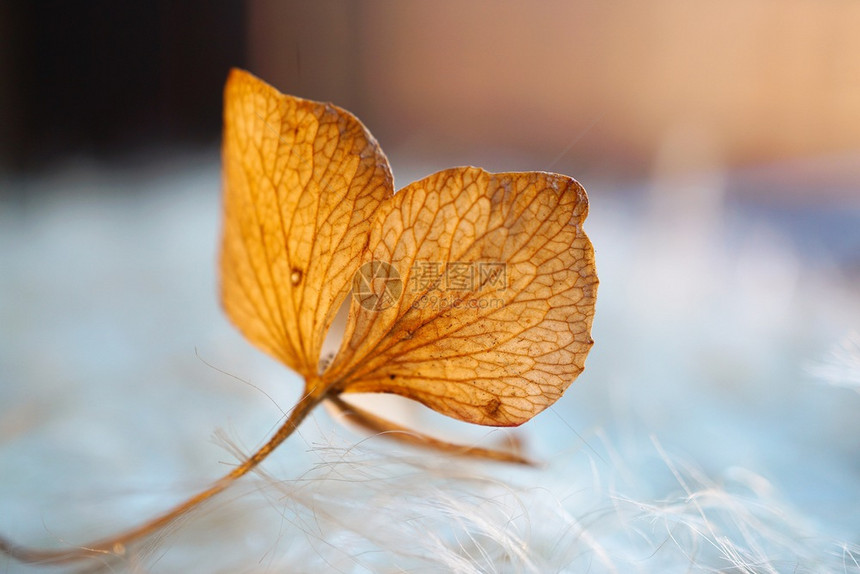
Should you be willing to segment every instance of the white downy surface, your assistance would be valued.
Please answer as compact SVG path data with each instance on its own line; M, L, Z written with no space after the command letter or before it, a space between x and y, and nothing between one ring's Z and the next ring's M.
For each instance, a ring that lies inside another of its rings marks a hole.
M723 201L719 179L705 178L676 184L649 184L631 195L585 180L592 206L586 229L595 244L601 282L594 332L596 342L585 372L556 405L516 431L469 427L395 400L378 401L376 407L448 438L491 446L515 435L543 465L531 469L452 458L362 435L340 426L321 409L253 475L120 561L94 570L111 572L860 572L860 289L837 263L810 253L791 227L777 226ZM0 203L0 532L21 543L44 546L78 545L139 523L204 487L235 463L234 447L247 453L265 441L301 390L298 377L251 347L227 322L218 306L215 269L219 216L219 165L206 159L182 158L171 167L106 172L83 167L9 185L42 188L32 201ZM0 573L64 571L59 568L25 566L0 556Z

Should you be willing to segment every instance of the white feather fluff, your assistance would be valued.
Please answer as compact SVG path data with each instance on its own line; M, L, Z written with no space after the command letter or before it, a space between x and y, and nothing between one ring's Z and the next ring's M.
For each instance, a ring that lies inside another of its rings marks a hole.
M860 306L857 288L834 268L805 258L785 237L792 229L773 228L721 200L719 178L685 182L685 208L677 210L667 183L653 195L618 195L599 182L587 182L593 209L586 228L595 243L601 286L594 331L596 344L585 373L554 407L514 432L543 466L529 469L442 456L350 432L320 411L255 474L103 571L141 572L860 572L860 395ZM0 206L0 532L23 544L71 546L134 525L208 484L268 436L300 391L297 377L254 350L228 325L217 307L214 264L219 222L217 165L205 162L139 177L134 173L79 170L10 185L37 187L48 195ZM411 425L488 446L504 439L510 431L466 427L414 408L405 408ZM58 569L23 566L0 556L0 572L52 572ZM116 187L135 187L133 194L114 194Z

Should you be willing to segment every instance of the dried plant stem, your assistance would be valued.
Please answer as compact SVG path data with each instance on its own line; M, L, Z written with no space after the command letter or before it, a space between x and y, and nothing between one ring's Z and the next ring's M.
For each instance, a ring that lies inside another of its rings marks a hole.
M284 423L265 445L242 463L207 489L195 495L161 515L139 526L122 533L75 548L61 549L37 549L18 545L0 536L0 551L22 562L35 563L64 564L98 557L103 558L120 557L125 554L127 545L140 540L158 531L217 494L223 491L239 478L251 471L269 455L277 447L290 436L308 415L325 397L325 392L307 392L294 407Z
M452 455L527 465L531 467L534 463L518 453L473 446L460 445L441 440L402 426L382 418L372 413L343 400L339 395L329 395L327 399L327 404L332 406L336 413L369 431L406 444L432 449Z

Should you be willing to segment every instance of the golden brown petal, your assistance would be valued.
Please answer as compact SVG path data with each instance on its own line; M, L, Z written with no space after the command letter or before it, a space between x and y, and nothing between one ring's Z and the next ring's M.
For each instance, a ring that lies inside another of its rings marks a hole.
M365 274L364 291L353 301L343 345L322 378L345 392L390 392L409 397L453 418L484 425L511 426L523 423L557 400L581 371L593 341L590 335L597 285L592 245L581 227L589 208L584 188L567 176L538 172L491 174L476 167L448 169L409 185L385 203L376 216L359 275Z
M334 106L284 95L247 72L232 70L225 89L223 161L224 181L224 226L220 265L222 301L228 315L250 341L307 377L316 375L321 344L338 308L348 292L376 210L394 192L389 165L377 143L360 122L349 113Z

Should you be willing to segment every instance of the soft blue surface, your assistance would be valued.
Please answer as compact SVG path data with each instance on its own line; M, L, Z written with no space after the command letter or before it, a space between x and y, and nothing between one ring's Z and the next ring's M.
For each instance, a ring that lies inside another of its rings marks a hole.
M609 571L856 572L860 522L860 391L811 374L827 364L830 351L860 326L860 292L836 253L829 265L807 259L798 236L816 225L726 205L710 179L678 189L653 184L635 198L587 180L592 206L586 229L594 243L601 282L592 351L586 371L556 405L517 431L530 453L547 463L538 470L477 463L411 450L342 429L321 411L264 466L270 477L250 477L128 569L135 571L401 571L598 572ZM219 221L219 167L212 161L190 158L190 166L114 172L81 169L14 185L39 187L31 202L0 202L0 531L18 541L52 546L78 543L138 523L223 474L236 459L209 438L220 427L247 452L264 441L301 389L297 377L252 348L229 326L218 307L215 263ZM465 427L415 408L416 422L456 437L492 444L510 431ZM39 571L0 557L0 572ZM268 394L214 369L208 363L257 386Z

